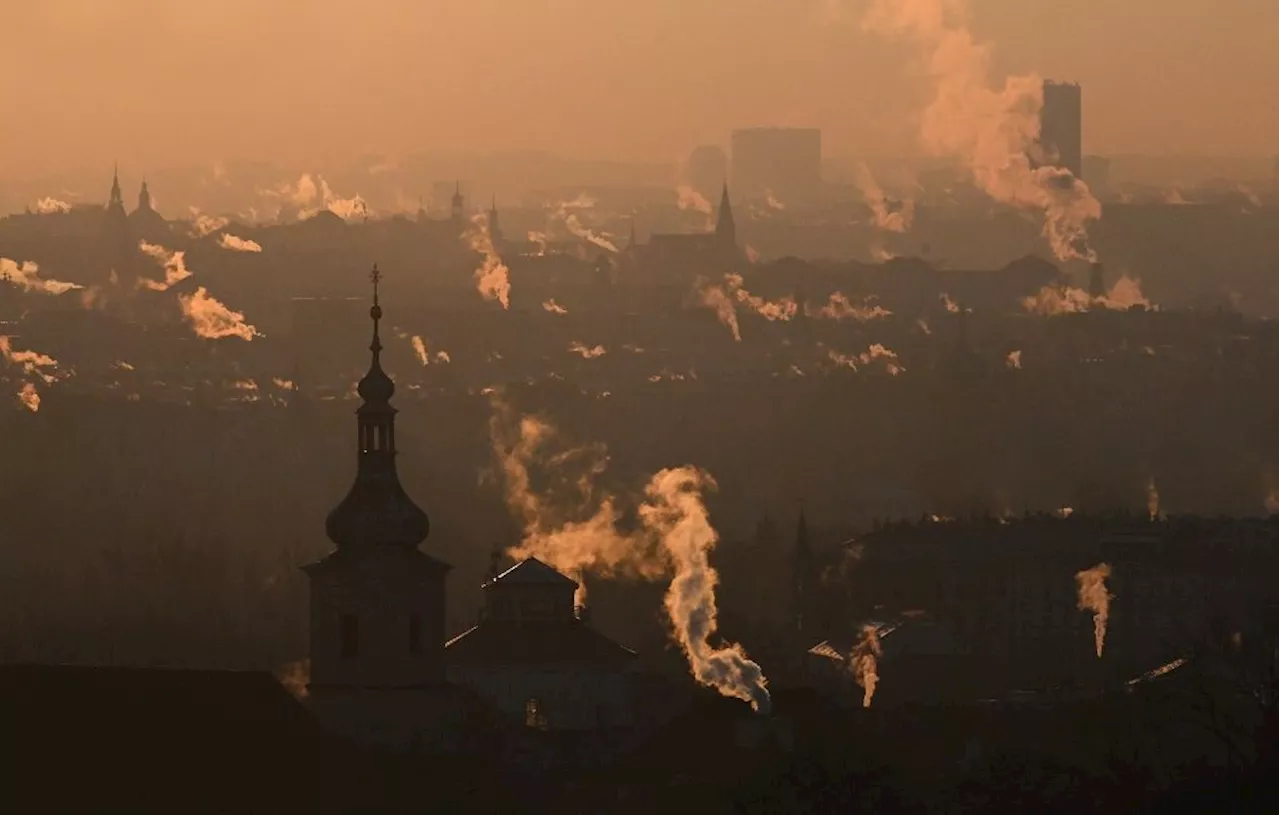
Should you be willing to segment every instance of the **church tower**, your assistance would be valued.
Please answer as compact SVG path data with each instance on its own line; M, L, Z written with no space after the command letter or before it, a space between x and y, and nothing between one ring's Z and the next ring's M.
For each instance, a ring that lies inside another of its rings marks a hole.
M465 218L464 203L464 198L460 190L460 182L455 182L455 192L452 197L451 202L451 218L454 224L460 227L464 225Z
M138 198L137 210L145 212L153 210L151 198L146 180L144 179L142 183Z
M326 518L326 532L336 549L325 558L304 568L310 582L310 664L309 703L321 719L360 741L403 745L438 735L444 677L443 646L445 635L445 579L450 567L418 549L430 530L427 515L407 496L396 475L395 409L390 404L395 384L380 366L379 323L383 313L378 300L379 271L375 265L370 277L373 284L371 366L356 388L363 402L357 410L356 476L348 494Z
M736 247L736 230L726 182L722 188L722 194L717 215L715 233L725 247Z
M491 201L491 207L488 217L488 224L491 241L496 250L499 248L502 241L502 234L499 219L499 214L496 205L496 195Z
M118 177L118 164L113 172L113 181L107 206L108 219L111 221L123 221L126 217L126 212L123 201L122 193Z

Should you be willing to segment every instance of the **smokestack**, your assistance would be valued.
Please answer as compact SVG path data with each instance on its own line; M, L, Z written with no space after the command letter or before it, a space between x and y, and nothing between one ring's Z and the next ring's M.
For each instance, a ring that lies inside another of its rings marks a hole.
M1103 266L1100 261L1094 261L1091 265L1089 284L1089 292L1090 298L1094 300L1105 297L1107 293L1105 285Z

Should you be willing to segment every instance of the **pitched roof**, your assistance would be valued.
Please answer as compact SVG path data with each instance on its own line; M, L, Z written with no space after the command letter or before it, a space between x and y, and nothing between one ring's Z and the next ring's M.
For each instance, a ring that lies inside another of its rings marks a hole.
M524 625L487 621L463 633L446 643L445 659L449 665L498 667L515 665L528 666L579 666L619 669L629 664L636 656L635 652L611 640L580 621L574 620L568 623L552 623Z
M500 582L505 585L522 584L532 584L555 585L577 588L577 582L534 557L529 557L509 568L485 584L485 588L491 587Z

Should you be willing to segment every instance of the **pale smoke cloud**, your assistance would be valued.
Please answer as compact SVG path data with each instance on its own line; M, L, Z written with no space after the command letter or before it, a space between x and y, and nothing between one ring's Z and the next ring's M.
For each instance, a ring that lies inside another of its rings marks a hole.
M118 360L111 363L111 367L118 370L129 371L134 371L136 367L125 361L121 360Z
M759 252L749 245L745 245L745 252L748 262L754 264L759 262L761 257Z
M220 237L218 244L221 248L233 251L244 252L262 252L262 246L253 240L244 239L224 232Z
M564 315L568 313L568 310L564 307L560 305L552 298L542 303L542 308L547 312L558 315Z
M256 381L250 379L236 381L232 383L232 389L243 393L239 400L247 402L255 402L259 400L259 389Z
M709 284L702 278L698 279L700 304L716 310L718 319L733 331L735 341L741 341L735 310L735 303L746 307L770 321L789 321L797 314L798 307L794 299L788 296L776 301L770 301L752 294L743 287L743 277L735 273L729 273L724 276L723 285Z
M917 325L923 333L927 336L931 335L931 330L926 320L922 318L918 318L916 321Z
M886 250L883 246L878 243L873 243L869 249L873 259L881 263L885 263L897 257L893 252Z
M939 294L939 298L948 313L960 313L960 307L946 292Z
M645 349L643 347L633 344L623 344L623 349L635 354L645 353Z
M786 210L786 205L780 200L776 198L772 190L766 190L766 204L769 208L778 211Z
M896 376L906 371L900 364L898 355L891 349L879 343L875 343L869 346L868 350L855 356L845 355L834 349L827 349L828 359L837 365L856 371L862 366L870 365L874 360L883 360L884 368L889 375Z
M451 362L451 355L446 351L440 350L435 353L435 358L437 363L446 364Z
M203 238L223 228L228 225L229 219L223 217L201 214L198 209L191 207L193 218L189 226L189 231L194 237Z
M878 230L900 233L909 231L913 223L915 207L914 200L909 199L897 204L891 204L886 194L876 181L865 163L859 163L855 176L855 183L863 194L864 200L872 212L874 225Z
M39 411L41 399L36 387L33 383L25 382L17 395L20 402L25 408L34 413Z
M367 203L358 193L353 197L345 198L335 194L324 179L320 177L320 188L324 208L345 220L349 220L357 218L368 218L372 213Z
M1022 368L1021 359L1021 349L1010 351L1006 357L1006 367L1010 369L1020 370Z
M544 231L534 230L527 231L527 240L537 245L538 249L533 256L544 256L546 253L548 241L547 235Z
M1054 514L1059 518L1064 520L1070 518L1074 511L1072 507L1068 506L1064 506L1054 511Z
M964 0L875 0L863 20L863 28L889 37L909 39L918 45L934 82L935 97L923 115L921 138L925 148L936 155L961 157L978 187L997 200L1026 209L1040 210L1044 216L1044 234L1058 259L1096 259L1087 239L1086 225L1101 216L1101 206L1083 182L1059 167L1031 167L1030 154L1036 147L1043 96L1043 81L1037 76L1007 77L1003 88L993 90L987 86L990 59L987 46L976 43L967 27L967 8Z
M69 213L72 208L69 203L50 197L43 197L35 202L35 209L38 214L62 214Z
M1181 193L1178 188L1174 187L1164 191L1163 196L1163 200L1165 204L1179 206L1191 204Z
M606 349L601 345L597 345L589 347L579 341L572 341L568 347L568 351L579 355L584 359L594 359L602 356L607 353Z
M715 596L718 575L709 563L709 554L718 541L718 534L711 525L701 495L704 490L713 490L717 487L710 475L693 467L664 469L653 476L646 488L646 502L640 509L640 517L645 527L659 537L674 569L674 575L664 601L675 637L685 652L695 679L726 696L747 701L756 713L769 714L771 705L766 679L758 664L749 659L741 645L727 642L717 648L709 643L717 631L717 611Z
M1135 306L1145 309L1154 309L1153 304L1142 293L1140 280L1126 276L1118 279L1104 296L1092 298L1084 290L1069 286L1044 286L1036 294L1021 298L1021 304L1025 310L1041 316L1052 316L1073 313L1081 313L1096 309L1126 311Z
M872 297L865 297L861 304L854 305L842 292L836 291L831 294L826 305L816 310L805 309L812 316L835 320L853 319L859 322L866 322L870 320L891 316L892 312L877 304L871 304Z
M61 295L69 291L83 289L82 285L61 281L41 278L38 274L39 267L35 262L27 261L20 263L5 257L0 257L0 280L6 278L12 283L29 292L36 292L54 295Z
M562 201L557 204L552 216L563 224L566 230L577 237L613 253L618 253L618 248L609 240L607 235L596 232L582 223L576 211L593 209L596 201L583 193L571 201Z
M295 383L288 379L277 377L273 377L272 382L279 389L289 391L296 391L297 387Z
M191 272L185 267L184 258L186 254L182 251L171 252L163 246L149 243L142 239L139 243L139 249L163 265L165 272L165 281L156 281L149 278L138 278L138 287L157 291L165 291L177 283L191 276Z
M471 222L464 236L472 250L483 256L483 261L473 274L479 294L486 300L497 300L505 311L510 307L510 290L509 271L494 248L490 234L487 217L481 213L472 217Z
M1115 598L1108 591L1105 582L1111 575L1111 567L1106 563L1100 563L1076 574L1078 593L1078 609L1093 612L1095 648L1097 657L1101 658L1103 650L1107 627L1110 601Z
M423 339L421 336L413 335L410 341L415 355L422 366L428 366L430 358Z
M554 454L547 449L557 434L549 424L531 416L517 419L507 406L495 399L490 428L494 454L504 477L505 495L509 508L525 522L522 542L507 553L514 558L537 557L563 573L579 577L578 605L585 605L585 588L580 578L587 573L603 577L628 577L654 580L674 574L664 604L672 624L673 636L681 644L696 679L728 696L747 700L758 712L768 713L769 697L763 674L736 643L714 648L708 642L716 631L715 587L718 578L707 557L719 537L709 523L700 492L716 487L710 476L692 467L662 470L650 478L639 513L641 527L625 535L618 530L620 515L612 495L598 493L594 483L607 464L606 450L600 445L566 449ZM558 503L533 491L530 470L535 465L552 472L570 495ZM565 474L576 467L577 477Z
M863 707L869 709L878 684L878 661L882 654L878 626L865 623L862 627L862 638L854 647L850 655L850 668L858 685L863 688Z
M309 657L304 659L288 663L281 667L276 675L278 680L285 689L296 698L300 700L305 700L309 694L308 688L311 668Z
M13 350L10 336L0 334L0 355L8 364L21 366L25 374L39 377L47 384L51 384L59 378L58 363L54 358L39 352L28 350Z
M1150 477L1146 487L1147 509L1150 520L1154 522L1160 519L1160 498L1154 477Z
M729 328L736 343L741 341L740 327L737 318L733 301L726 292L724 286L709 284L702 280L703 284L698 290L699 303L703 306L713 309L720 323Z
M281 201L297 209L300 218L309 218L326 209L345 220L369 217L372 213L367 203L358 193L354 197L347 198L336 194L322 176L303 173L295 184L285 183L272 189L259 191L266 197Z
M193 294L179 294L179 302L183 313L198 337L206 339L215 339L235 337L248 341L260 335L254 326L245 323L243 314L230 309L220 301L210 295L205 287L199 286Z
M692 187L681 183L676 189L678 197L677 205L680 210L692 210L710 216L713 211L712 205Z

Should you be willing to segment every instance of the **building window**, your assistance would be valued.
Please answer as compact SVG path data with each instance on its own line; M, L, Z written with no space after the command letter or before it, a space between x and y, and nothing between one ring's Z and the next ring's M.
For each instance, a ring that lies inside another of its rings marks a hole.
M359 630L357 616L349 614L343 614L341 622L340 656L345 659L350 659L358 656L358 636Z
M423 652L421 638L421 628L420 619L417 614L412 614L409 620L409 652L413 655L421 655Z
M526 701L525 710L525 723L527 727L546 730L547 725L546 719L542 712L540 700L536 698L531 698Z

